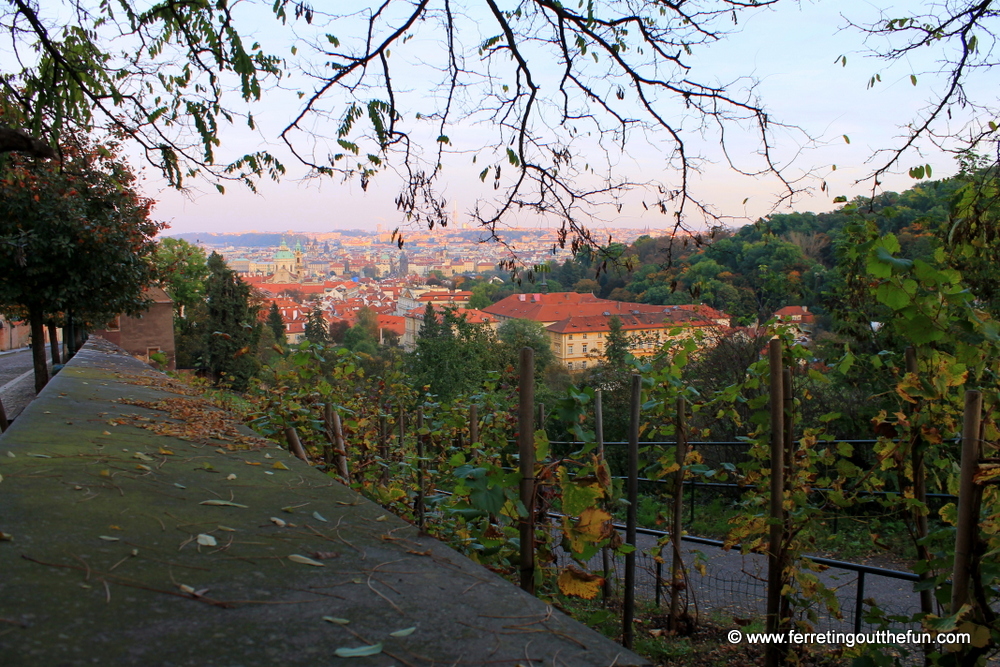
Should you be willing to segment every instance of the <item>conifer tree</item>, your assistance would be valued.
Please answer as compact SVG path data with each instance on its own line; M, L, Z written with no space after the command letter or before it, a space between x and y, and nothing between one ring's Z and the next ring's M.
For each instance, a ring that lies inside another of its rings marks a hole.
M605 345L604 360L606 365L615 368L623 368L628 358L631 354L629 350L629 340L622 328L622 323L619 317L615 316L611 316L609 323L610 330L607 336Z
M286 328L283 320L276 303L272 301L266 323L273 333L275 341L279 344L286 343Z
M308 314L304 332L305 338L313 344L324 346L330 344L330 336L329 327L319 305L315 305Z
M257 308L252 302L251 288L239 278L235 272L228 268L222 256L213 252L208 260L209 276L206 282L207 320L205 353L200 366L211 375L215 382L229 384L237 391L243 391L259 367L254 354L250 354L257 346L261 331L257 316Z

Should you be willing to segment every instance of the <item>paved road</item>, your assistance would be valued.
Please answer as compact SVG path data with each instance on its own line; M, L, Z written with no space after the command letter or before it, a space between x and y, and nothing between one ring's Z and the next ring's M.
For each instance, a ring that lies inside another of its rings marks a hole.
M714 546L692 544L685 541L682 550L685 563L691 575L692 591L700 613L712 613L757 620L766 614L767 557L752 554L744 556L737 551L725 551ZM833 617L823 608L815 608L819 620L817 630L853 631L858 578L856 572L832 569L816 574L825 585L836 590L842 618ZM865 577L863 599L876 602L887 614L909 615L919 611L919 595L915 593L911 582L869 574ZM636 598L648 600L655 600L656 564L647 553L657 542L653 536L639 534L637 538L638 554L636 566ZM693 566L696 551L702 553L705 563L706 575L700 575ZM624 561L620 558L613 566L616 572L615 579L620 584L624 576ZM662 579L669 580L669 548L664 551L665 563L662 567ZM669 589L665 584L662 588L661 605L669 606ZM596 557L589 565L592 572L600 569L600 558ZM871 631L876 629L862 622L862 630ZM905 630L905 625L893 629Z
M30 349L24 349L10 352L0 353L0 399L3 403L8 419L13 420L35 396L32 360Z

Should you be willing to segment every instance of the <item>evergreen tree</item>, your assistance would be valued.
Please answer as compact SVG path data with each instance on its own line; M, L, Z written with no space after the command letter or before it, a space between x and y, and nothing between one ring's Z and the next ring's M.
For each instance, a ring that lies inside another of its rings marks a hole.
M330 337L329 327L319 305L315 305L309 313L306 321L304 333L306 339L314 344L324 346L331 344Z
M283 344L287 341L286 334L286 328L276 303L272 301L266 324L273 333L274 339L278 344Z
M631 354L629 349L630 347L628 336L623 332L621 319L616 316L612 316L609 321L610 330L606 339L604 354L604 362L607 366L615 368L623 368Z
M257 308L252 304L250 286L243 282L234 271L228 268L222 256L213 252L208 260L209 276L206 282L207 319L205 351L201 365L217 383L226 382L238 391L244 390L258 368L255 352L260 337L261 327L257 317Z

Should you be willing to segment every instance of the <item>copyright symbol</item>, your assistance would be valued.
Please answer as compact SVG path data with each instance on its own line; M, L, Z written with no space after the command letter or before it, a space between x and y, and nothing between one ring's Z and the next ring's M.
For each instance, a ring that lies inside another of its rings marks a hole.
M741 642L743 638L742 631L734 629L728 632L728 639L731 644L737 644Z

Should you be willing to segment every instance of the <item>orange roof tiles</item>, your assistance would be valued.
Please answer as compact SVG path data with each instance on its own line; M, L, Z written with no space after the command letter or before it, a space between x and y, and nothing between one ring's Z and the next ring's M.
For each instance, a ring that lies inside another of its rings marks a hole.
M707 326L715 326L715 322L685 310L677 309L672 309L668 306L655 306L660 312L614 313L622 323L622 329L627 331L631 330L678 326L696 327ZM571 316L545 327L550 331L556 333L596 332L610 330L610 316L600 315L591 315Z
M632 315L638 313L655 313L671 307L646 304L631 303L599 298L589 293L560 292L556 293L513 294L483 309L485 312L505 318L528 319L540 322L554 323L569 317L588 316Z

